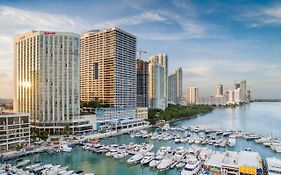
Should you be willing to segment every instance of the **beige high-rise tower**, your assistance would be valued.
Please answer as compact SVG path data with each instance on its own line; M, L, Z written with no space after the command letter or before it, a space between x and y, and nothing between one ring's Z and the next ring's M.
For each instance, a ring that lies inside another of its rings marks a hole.
M83 33L81 37L81 48L80 75L81 79L80 83L81 101L87 101L96 100L100 101L103 105L116 108L136 108L136 68L135 70L136 62L136 37L128 33L117 28L111 28L103 31L95 30Z
M46 131L50 133L57 133L62 132L65 125L69 125L71 129L74 128L74 120L77 119L80 114L80 109L79 74L79 61L80 57L79 46L79 35L73 33L61 32L32 31L20 35L15 38L14 43L14 108L15 112L22 112L29 113L31 125L42 131Z

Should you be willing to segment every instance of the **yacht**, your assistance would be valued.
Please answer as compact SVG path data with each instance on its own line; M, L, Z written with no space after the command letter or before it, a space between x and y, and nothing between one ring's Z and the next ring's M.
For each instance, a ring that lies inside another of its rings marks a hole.
M204 161L208 160L211 156L212 154L212 150L209 149L205 147L203 148L202 149L199 154L198 157L199 160Z
M140 153L138 153L136 154L127 160L127 163L130 164L135 164L139 162L143 159L144 156Z
M182 168L186 165L186 161L188 160L185 159L180 160L177 164L176 167L177 168Z
M171 149L169 148L171 147L159 147L161 148L157 151L156 156L161 157L162 157L166 154L167 150Z
M62 144L64 145L61 145L61 150L64 152L71 152L72 150L73 149L66 144Z
M188 152L189 155L193 155L193 156L197 157L200 151L200 147L196 146L190 146Z
M174 157L169 157L171 156L167 157L166 157L160 161L161 162L157 165L157 169L160 171L164 171L170 168L170 167L175 161Z
M17 168L25 166L30 163L30 160L22 160L22 159L18 161L16 165Z
M156 167L161 161L162 159L162 157L158 156L156 156L153 160L149 162L149 166L152 168Z
M176 161L181 161L179 160L183 159L187 152L187 150L183 147L178 147L176 150L174 157L175 157Z
M170 125L169 124L165 124L162 129L165 130L169 130L170 129Z
M148 152L143 158L140 163L143 165L146 164L150 163L154 158L155 157L154 153L150 152Z
M127 155L128 157L128 153L127 152L123 150L124 151L118 151L112 156L116 159L121 159L126 157Z
M234 135L230 135L228 141L228 146L233 147L236 145L236 137Z
M274 157L272 158L266 158L268 173L268 175L280 175L281 173L281 160Z
M196 174L200 171L201 167L201 162L195 158L191 158L193 159L189 159L186 164L182 171L181 170L181 175L192 175Z

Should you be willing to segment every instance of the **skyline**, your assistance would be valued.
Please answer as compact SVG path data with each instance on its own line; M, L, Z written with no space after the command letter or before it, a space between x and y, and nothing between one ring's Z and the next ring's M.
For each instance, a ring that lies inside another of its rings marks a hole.
M188 86L199 86L201 96L215 95L216 84L223 84L225 90L234 88L234 81L246 80L253 93L253 97L266 98L281 98L281 71L280 54L281 48L278 42L281 36L278 31L281 27L281 4L276 1L239 1L245 3L241 4L236 1L229 4L218 1L152 1L111 1L105 3L97 1L85 1L77 3L77 1L47 1L0 1L0 21L1 25L0 32L0 80L1 86L0 97L12 98L13 38L22 33L32 30L38 30L74 32L79 34L94 29L102 29L115 26L129 32L137 37L137 48L148 51L142 55L143 59L159 53L167 53L169 58L169 75L180 66L183 70L183 91L185 95ZM109 2L115 7L106 11Z

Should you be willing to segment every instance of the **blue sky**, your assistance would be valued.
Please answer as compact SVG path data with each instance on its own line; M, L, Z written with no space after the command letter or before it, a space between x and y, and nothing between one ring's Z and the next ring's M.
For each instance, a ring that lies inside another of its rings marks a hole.
M281 2L279 1L217 0L204 1L200 0L115 0L91 1L85 0L81 1L71 0L67 1L21 0L17 1L7 0L0 0L0 85L0 97L12 97L12 52L13 48L12 41L13 37L23 32L31 30L48 30L67 31L79 33L93 29L101 29L116 26L137 36L137 47L148 52L142 55L144 59L151 55L164 52L169 55L169 70L170 74L177 67L183 67L184 92L188 86L199 86L200 96L206 96L213 95L217 84L223 84L226 90L232 88L234 81L246 79L249 87L252 91L254 97L273 98L281 98Z

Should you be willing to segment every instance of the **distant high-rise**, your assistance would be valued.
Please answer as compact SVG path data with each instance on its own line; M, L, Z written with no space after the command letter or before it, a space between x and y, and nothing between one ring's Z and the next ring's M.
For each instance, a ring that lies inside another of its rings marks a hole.
M216 97L222 97L223 95L223 85L219 84L221 85L217 85L216 88Z
M14 43L14 112L20 112L29 113L31 126L38 128L41 131L46 131L50 133L57 133L62 132L65 125L69 125L72 129L74 126L73 122L80 113L80 103L79 80L79 62L80 58L79 41L79 35L72 33L60 32L32 31L20 35L15 38Z
M242 102L241 97L241 92L242 92L240 88L236 89L234 91L234 101L236 104L240 104L238 103Z
M169 103L177 104L181 104L182 102L182 68L179 68L175 70L174 74L169 75L168 80L168 99Z
M249 89L247 92L247 102L248 104L251 100L251 91Z
M168 69L168 56L165 54L157 54L159 55L152 56L148 58L149 62L149 91L148 95L149 105L150 108L157 108L164 109L167 107L168 101L168 75L167 77Z
M241 102L245 102L246 104L247 100L247 91L246 80L244 80L240 82L241 96Z
M176 104L176 75L174 74L172 74L168 76L168 103L175 104Z
M148 107L148 62L141 60L140 61L138 58L136 67L137 73L137 107Z
M187 101L188 99L187 103L190 104L197 104L199 96L198 94L199 94L198 90L199 91L197 87L190 87L188 88L187 97Z
M81 39L81 55L80 72L81 80L80 84L81 92L81 101L87 101L96 100L100 101L103 105L115 108L134 108L137 106L136 102L137 90L136 61L136 37L128 33L117 28L111 28L103 31L96 30L83 33Z
M235 89L236 89L240 88L240 83L235 83Z
M227 103L230 104L235 104L235 94L234 90L229 90L228 93L228 98Z

